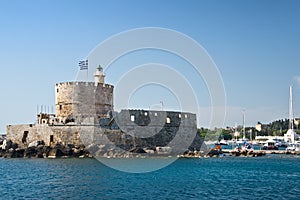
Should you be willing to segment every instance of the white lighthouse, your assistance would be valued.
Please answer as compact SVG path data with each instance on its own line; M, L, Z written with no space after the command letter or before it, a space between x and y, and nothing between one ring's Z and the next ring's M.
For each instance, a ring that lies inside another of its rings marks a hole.
M99 65L95 73L94 72L94 76L95 86L97 86L100 82L100 84L104 84L105 73L104 75L103 70L103 68Z

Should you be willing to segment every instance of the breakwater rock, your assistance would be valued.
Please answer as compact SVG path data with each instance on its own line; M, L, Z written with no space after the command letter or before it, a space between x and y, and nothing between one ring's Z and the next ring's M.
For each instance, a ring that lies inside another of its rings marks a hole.
M71 144L67 145L57 144L50 146L45 145L44 141L39 141L33 142L24 147L19 146L17 143L13 143L10 139L4 144L3 143L1 147L0 145L0 157L9 158L57 158L78 157L91 157L91 156L88 151L87 151L83 145L80 145L76 146Z
M182 155L178 156L180 157L187 158L195 158L202 157L206 158L213 157L240 157L238 156L245 157L258 157L266 155L266 152L264 151L245 150L230 150L214 149L210 149L206 151L187 151Z
M181 155L169 146L165 147L153 146L149 147L131 146L117 146L110 144L90 144L89 146L69 144L68 145L58 144L52 144L51 146L45 145L45 141L35 141L28 144L21 144L15 143L10 140L0 143L0 157L7 158L73 158L71 157L80 158L88 157L111 158L127 158L150 157L163 157L176 156ZM202 151L198 151L197 148L193 147L194 151L190 150L186 150L186 155L189 155L191 157L195 157L195 155L204 155Z
M258 157L266 155L266 152L264 151L249 150L245 149L245 150L211 150L209 157L216 156L222 156L227 155L237 157L237 156L248 157ZM217 153L212 153L215 152L217 151Z

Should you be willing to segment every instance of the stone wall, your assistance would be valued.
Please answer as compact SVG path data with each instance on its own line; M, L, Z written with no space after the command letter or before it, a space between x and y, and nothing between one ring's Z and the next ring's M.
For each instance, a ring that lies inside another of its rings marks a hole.
M68 118L72 118L80 121L81 116L92 116L96 115L98 118L107 117L107 113L113 110L113 86L108 84L102 84L98 83L96 86L94 82L67 82L63 83L57 83L55 87L56 101L56 116L64 121Z
M89 119L92 123L76 124L72 123L64 125L30 124L28 125L11 125L7 126L7 138L18 144L25 146L32 142L39 141L44 141L46 145L57 144L61 144L66 145L70 144L79 145L85 145L88 150L94 151L100 149L103 154L107 151L113 151L118 149L118 153L123 153L131 150L135 148L148 149L146 148L154 149L157 147L170 147L174 155L182 154L186 149L195 150L200 150L203 141L197 134L196 115L191 113L156 111L132 110L123 110L119 113L115 113L107 120L109 123L104 125L98 124L96 117Z
M121 129L123 133L127 133L121 137L126 139L119 140L120 145L125 144L131 147L134 145L138 146L142 148L153 147L163 147L168 146L172 148L175 153L181 152L188 149L193 142L192 148L200 149L202 142L197 137L198 143L198 147L196 142L193 143L197 133L197 128L196 115L191 113L182 112L164 111L140 110L123 110L119 113L115 113L114 119L117 126ZM110 138L111 141L115 138Z
M66 144L82 145L80 138L81 126L67 125L58 125L52 126L45 124L31 124L27 125L8 125L6 130L7 134L7 139L12 141L18 144L22 147L22 146L26 146L32 142L40 141L44 141L46 145L59 144L68 145ZM89 133L93 131L93 126L85 126L89 129Z
M45 124L27 124L25 125L8 125L6 129L7 137L8 140L11 140L21 146L26 146L30 143L34 141L45 141L45 143L49 144L50 142L50 135L54 135L51 129L49 129L49 126Z

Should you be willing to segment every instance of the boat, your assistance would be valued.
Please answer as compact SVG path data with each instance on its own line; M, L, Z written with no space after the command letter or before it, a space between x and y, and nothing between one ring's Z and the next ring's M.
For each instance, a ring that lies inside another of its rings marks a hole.
M289 143L286 149L287 152L295 151L296 152L300 152L300 141L299 141L295 143Z
M278 150L278 148L275 144L277 143L273 140L267 140L265 144L264 144L262 149L265 150Z
M287 143L283 140L279 139L273 139L275 142L275 146L277 146L279 148L287 148L288 147Z
M223 139L215 143L215 145L228 146L229 144Z
M300 142L297 142L295 145L295 150L296 152L300 152Z

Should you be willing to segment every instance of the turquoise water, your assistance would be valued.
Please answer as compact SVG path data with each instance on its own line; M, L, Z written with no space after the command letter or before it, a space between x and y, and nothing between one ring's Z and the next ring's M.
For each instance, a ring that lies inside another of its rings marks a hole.
M228 158L188 159L180 159L169 166L160 170L148 173L134 174L117 171L107 167L93 159L0 159L0 199L37 199L300 199L300 157L294 156L289 156L271 155L269 156L254 158L244 158L232 157ZM153 159L153 162L161 162L161 159Z

